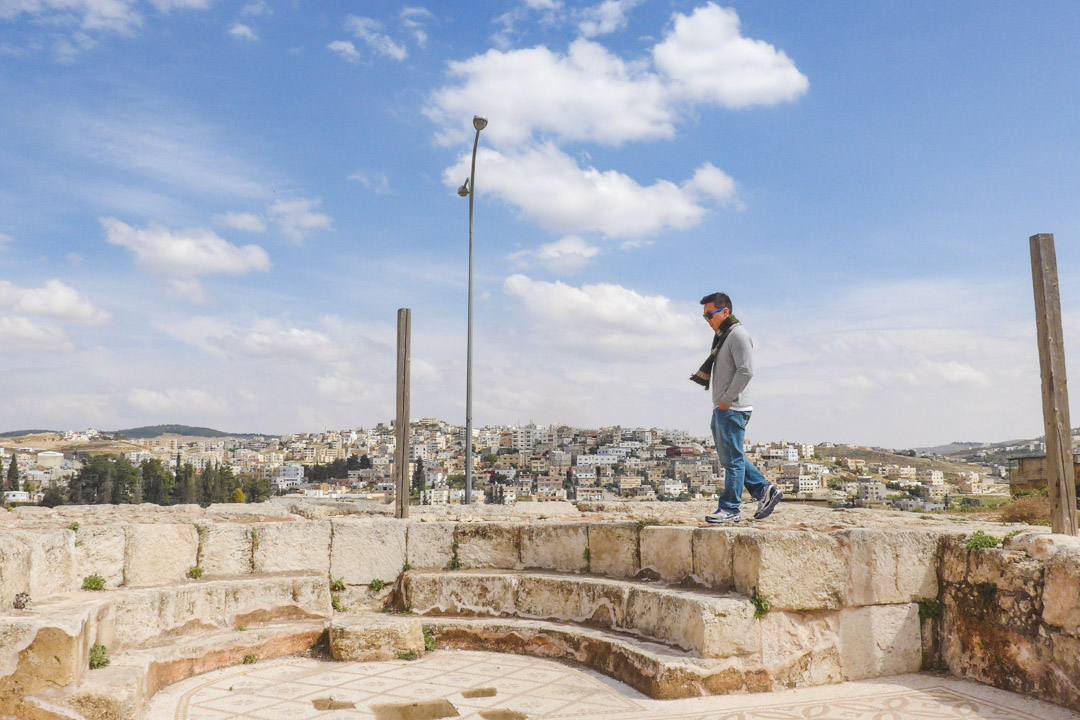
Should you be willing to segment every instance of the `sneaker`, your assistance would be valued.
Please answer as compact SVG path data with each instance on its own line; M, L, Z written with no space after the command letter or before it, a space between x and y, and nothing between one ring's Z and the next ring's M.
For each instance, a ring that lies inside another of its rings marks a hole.
M761 520L769 516L783 497L783 493L774 485L769 484L759 501L757 510L754 515L754 520Z
M717 511L705 517L706 522L713 524L724 524L740 522L742 518L740 510L731 511L722 509L718 509Z

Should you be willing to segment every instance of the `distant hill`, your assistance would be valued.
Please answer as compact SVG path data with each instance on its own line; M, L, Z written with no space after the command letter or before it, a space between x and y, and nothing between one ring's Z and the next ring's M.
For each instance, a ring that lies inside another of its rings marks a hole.
M217 437L236 436L236 434L224 432L215 429L174 424L148 426L118 430L109 433L135 439L146 439L153 438L168 434L196 437Z
M27 430L23 430L11 431L0 433L0 438L20 437L22 436L38 434L57 433L58 431L42 429L29 429Z
M947 455L966 452L975 449L985 447L986 443L972 442L955 442L943 445L928 447L914 448L915 452L936 455Z

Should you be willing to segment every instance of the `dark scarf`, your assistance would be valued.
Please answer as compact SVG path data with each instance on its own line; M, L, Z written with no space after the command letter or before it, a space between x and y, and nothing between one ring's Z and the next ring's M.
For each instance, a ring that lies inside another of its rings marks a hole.
M712 346L709 355L698 371L690 377L690 380L701 385L707 390L710 384L712 371L718 353L733 328L740 323L733 315L729 316L718 328L712 342Z

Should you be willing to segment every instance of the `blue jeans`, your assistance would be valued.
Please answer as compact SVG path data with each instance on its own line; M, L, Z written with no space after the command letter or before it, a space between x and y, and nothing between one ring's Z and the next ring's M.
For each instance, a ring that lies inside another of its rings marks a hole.
M751 416L750 412L714 408L711 427L715 444L720 462L725 469L725 488L719 499L718 509L737 512L740 508L744 486L755 500L759 500L769 484L761 472L745 459L743 448L745 429Z

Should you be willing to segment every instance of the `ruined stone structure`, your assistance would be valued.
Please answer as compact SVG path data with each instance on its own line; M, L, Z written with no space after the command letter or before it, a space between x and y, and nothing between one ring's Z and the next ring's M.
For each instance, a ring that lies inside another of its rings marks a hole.
M690 521L700 510L683 503L604 505L531 504L533 509L430 508L406 522L380 516L385 507L359 514L354 507L262 505L23 508L0 516L0 714L31 720L140 718L147 699L163 686L211 669L305 651L323 642L336 660L369 660L416 656L434 639L435 647L494 650L562 659L603 672L656 698L762 691L906 673L944 664L955 674L1080 709L1080 541L1022 526L998 548L968 549L967 537L979 526L920 516L788 506L768 521L731 528L700 527ZM95 643L108 648L110 665L91 671L89 657ZM104 591L82 590L85 577L101 576ZM640 520L634 515L658 517L669 525Z

